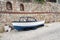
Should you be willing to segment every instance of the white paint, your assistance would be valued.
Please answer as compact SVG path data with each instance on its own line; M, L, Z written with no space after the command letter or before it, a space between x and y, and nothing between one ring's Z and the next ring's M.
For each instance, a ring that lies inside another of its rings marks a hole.
M15 26L24 26L22 27L27 26L35 26L40 25L45 23L45 21L42 21L38 22L22 22L24 23L18 22L12 23L14 27Z

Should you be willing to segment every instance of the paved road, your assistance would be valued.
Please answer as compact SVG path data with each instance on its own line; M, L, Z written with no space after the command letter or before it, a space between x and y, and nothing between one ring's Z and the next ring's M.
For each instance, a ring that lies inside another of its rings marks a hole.
M53 23L49 24L45 24L49 26L48 27L44 26L46 27L42 27L35 30L25 31L19 31L21 32L15 31L15 30L9 33L3 33L3 36L1 40L60 40L60 23Z

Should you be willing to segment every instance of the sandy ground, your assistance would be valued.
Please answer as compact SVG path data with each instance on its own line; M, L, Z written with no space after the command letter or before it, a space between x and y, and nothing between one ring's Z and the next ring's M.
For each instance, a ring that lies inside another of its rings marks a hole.
M47 24L46 23L44 27L41 27L35 30L25 31L19 31L19 32L15 30L11 31L12 32L7 32L0 34L2 37L0 37L0 40L60 40L60 22L55 22L57 23L51 23Z

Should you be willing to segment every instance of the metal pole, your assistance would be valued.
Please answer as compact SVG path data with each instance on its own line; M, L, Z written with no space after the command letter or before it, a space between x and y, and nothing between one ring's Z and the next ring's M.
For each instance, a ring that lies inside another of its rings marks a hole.
M1 3L1 12L2 10L2 1Z
M1 10L1 0L0 2L0 12Z
M57 2L58 4L58 0L56 0Z

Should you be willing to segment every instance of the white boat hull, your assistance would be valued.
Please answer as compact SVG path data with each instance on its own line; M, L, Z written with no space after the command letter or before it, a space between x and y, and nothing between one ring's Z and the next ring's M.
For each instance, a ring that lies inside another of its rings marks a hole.
M15 26L20 26L24 27L29 26L27 27L32 26L40 25L45 23L45 21L41 21L39 22L23 22L25 23L17 22L19 23L16 22L12 23L14 27Z

